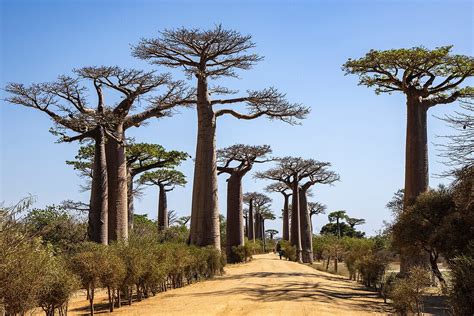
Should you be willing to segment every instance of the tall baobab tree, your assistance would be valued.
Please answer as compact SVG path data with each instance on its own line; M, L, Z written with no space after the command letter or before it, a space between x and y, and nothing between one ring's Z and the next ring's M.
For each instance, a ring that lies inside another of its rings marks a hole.
M209 85L209 80L228 77L237 77L237 70L247 70L263 58L255 54L247 53L256 46L251 40L251 36L243 35L236 31L224 29L219 25L210 30L188 29L183 28L163 31L157 39L142 39L133 50L133 56L147 60L154 64L182 68L189 78L196 77L196 98L193 102L196 106L198 121L198 129L193 187L190 242L200 246L212 245L220 250L219 215L217 195L216 140L216 122L218 117L229 115L239 119L251 120L263 116L293 124L302 119L309 113L309 109L298 104L292 104L285 99L285 95L274 88L270 88L259 91L248 91L246 96L231 98L211 98L211 95L224 95L236 92L220 86L213 87ZM235 110L235 106L228 108L214 109L220 105L233 105L243 103L247 106L247 113L240 113Z
M167 202L167 192L171 191L177 186L183 186L186 184L186 180L184 174L179 171L171 169L160 169L155 171L146 172L140 177L139 182L140 184L149 185L155 185L159 187L158 212L158 230L168 229L169 225L169 220Z
M115 106L107 109L114 119L108 122L109 127L117 139L111 139L106 142L106 149L108 184L109 226L109 240L124 240L128 238L128 179L125 141L126 137L125 133L128 128L140 126L146 120L154 117L158 118L171 115L171 109L179 105L187 104L188 99L195 93L186 89L181 81L172 82L169 74L156 75L152 72L122 69L118 67L103 67L86 67L79 70L80 76L92 80L98 84L108 87L121 95L123 99ZM147 108L140 111L132 111L137 100L151 92L155 91L160 86L166 87L163 94L149 97L148 101L151 105Z
M309 262L312 250L311 243L308 239L311 233L309 214L306 204L306 198L307 192L310 186L316 183L331 183L337 180L338 176L334 173L326 169L330 164L325 162L321 162L311 159L305 159L297 157L284 157L279 159L278 165L274 168L256 174L257 178L267 179L281 182L292 189L291 218L290 242L297 249L297 261L302 261L303 257L302 238L304 238L304 259ZM304 197L300 198L300 190L303 190ZM304 233L300 232L302 227L304 228ZM304 203L301 210L300 202ZM307 183L302 181L307 178Z
M103 67L85 67L74 71L75 76L60 76L57 81L51 83L33 84L28 87L17 83L7 84L6 91L11 95L7 98L8 102L37 109L48 115L56 125L55 134L62 136L62 140L68 141L90 139L95 140L95 150L94 169L97 176L92 182L90 220L89 228L93 231L91 239L104 243L103 239L106 234L108 240L124 239L128 238L127 193L127 180L124 141L124 130L130 127L139 126L145 119L170 115L170 109L180 104L189 95L182 82L173 82L167 74L162 75L131 69L122 69L118 67ZM161 95L148 98L150 106L141 112L130 113L132 106L138 98L159 89L165 87L165 92ZM106 104L104 87L108 92L120 92L124 97L117 105ZM88 89L87 83L94 88L97 96L97 108L90 107L87 101ZM69 130L80 134L71 137L65 134ZM112 155L112 146L116 148L117 155ZM108 229L103 228L108 224Z
M282 229L282 239L285 240L289 240L289 230L290 232L289 225L289 199L292 194L289 187L285 184L281 182L275 182L275 183L268 185L265 189L266 192L277 192L282 194L284 198L284 205L282 211L283 226Z
M139 189L134 186L136 176L142 173L158 168L174 168L189 157L187 153L178 151L166 151L164 147L156 144L140 143L136 143L129 141L126 145L126 150L128 194L128 218L129 230L133 229L134 199ZM79 172L80 176L89 179L93 178L92 168L94 161L94 147L91 145L80 147L74 161L66 161L67 164L72 166ZM83 187L86 191L90 189L90 184Z
M249 241L254 240L260 236L259 229L259 224L260 222L257 217L258 212L269 204L272 200L267 196L261 193L255 192L248 192L243 195L243 200L248 206L248 228L249 232L248 237Z
M318 202L308 202L307 204L310 217L311 229L312 235L314 230L313 231L312 218L313 216L321 214L325 214L325 212L327 208L327 206Z
M355 74L359 76L359 84L374 87L377 94L382 93L402 92L406 97L407 114L405 166L404 211L414 202L418 195L428 189L428 156L427 125L427 113L430 108L440 104L449 104L464 96L471 89L467 87L461 88L462 83L468 78L474 76L474 57L450 54L452 46L445 46L430 50L420 46L408 49L395 49L382 51L372 50L363 57L355 60L349 59L343 66L343 70L348 74ZM401 272L406 273L411 266L425 262L422 256L406 253L402 248L401 259Z
M270 146L266 145L260 146L253 146L239 144L221 149L217 151L217 160L220 165L217 168L219 174L226 173L230 175L227 181L227 206L226 239L226 254L230 263L235 259L232 252L232 247L243 246L244 244L243 204L242 185L242 179L252 168L253 164L266 162L270 160L267 156L271 153Z
M313 253L312 238L313 240L311 217L308 205L307 196L308 198L308 191L314 184L331 184L339 180L339 175L334 172L327 169L331 164L327 162L312 161L312 166L307 170L306 175L305 182L301 183L300 196L299 194L300 202L300 222L302 246L303 251L302 256L303 262L308 263L313 263Z
M260 222L259 229L260 227L260 239L262 240L263 246L263 250L265 253L266 249L266 245L265 224L265 220L273 220L276 218L275 215L270 209L268 205L265 205L265 206L258 210L258 219Z

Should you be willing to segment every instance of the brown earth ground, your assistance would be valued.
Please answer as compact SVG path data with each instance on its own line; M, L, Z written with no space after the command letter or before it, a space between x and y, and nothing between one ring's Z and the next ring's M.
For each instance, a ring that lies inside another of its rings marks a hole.
M275 254L255 255L253 260L247 264L230 265L225 268L225 275L178 289L172 290L116 310L113 314L130 315L271 315L350 315L391 314L391 310L376 293L366 290L362 286L343 277L319 271L304 265L279 259ZM71 301L69 307L69 315L86 315L88 306L83 293L75 296ZM96 312L107 312L106 297L104 292L99 292L97 296Z

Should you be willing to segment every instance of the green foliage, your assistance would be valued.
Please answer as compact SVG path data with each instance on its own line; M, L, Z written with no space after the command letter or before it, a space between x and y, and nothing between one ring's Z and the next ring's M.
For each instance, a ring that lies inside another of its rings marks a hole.
M38 294L38 302L41 307L46 313L46 315L54 316L57 309L60 313L64 315L67 308L67 304L69 299L74 292L75 291L80 288L80 282L77 276L71 272L63 258L59 257L50 257L48 264L43 266L42 275L42 286L40 291Z
M167 190L170 190L176 186L183 186L187 183L185 175L181 172L173 169L158 169L160 170L146 172L142 175L138 181L140 184L155 185L161 185L167 188Z
M21 240L16 244L14 249L4 258L0 259L2 262L2 266L0 270L0 297L4 298L6 314L25 314L30 309L38 306L39 300L39 295L43 289L45 278L43 270L49 263L51 256L50 250L40 244L40 239L34 238L29 239L26 235L19 235L22 233L16 232ZM4 253L2 248L2 254Z
M397 221L392 228L394 246L400 249L416 248L431 251L443 252L449 245L445 245L447 231L443 228L445 225L445 221L449 219L449 215L455 211L455 205L450 190L442 186L435 190L430 190L419 195L414 203L407 211L400 214Z
M423 47L416 47L405 49L394 49L382 51L374 50L370 50L364 57L355 60L349 59L342 67L346 74L354 74L359 75L359 85L364 85L370 87L375 87L375 92L378 93L397 91L404 91L411 87L434 95L439 96L448 91L459 90L457 87L466 77L473 76L474 62L474 58L470 56L456 55L451 55L450 53L452 46L444 46L430 50ZM434 80L437 77L450 79L442 84L435 83Z
M462 256L458 256L451 260L449 264L451 271L451 283L449 291L449 298L451 307L454 315L470 315L474 314L474 243L472 241L468 252Z
M390 292L390 297L392 300L393 304L392 304L396 311L402 315L412 314L421 315L423 314L422 296L426 287L430 285L430 276L429 271L422 267L414 267L410 269L407 278L394 280L393 287Z
M161 145L144 143L135 143L132 141L127 144L126 156L127 154L127 166L132 170L148 169L146 168L153 166L156 168L172 168L178 165L189 157L188 153L177 151L167 151ZM74 161L66 161L66 164L73 166L73 168L79 172L82 177L92 178L92 173L94 154L94 145L90 145L80 147Z
M359 231L351 227L347 224L343 222L339 222L339 228L341 236L342 237L348 237L363 238L365 234L365 232ZM331 235L338 236L338 227L337 223L329 223L324 225L321 229L320 234L323 235Z
M282 254L284 257L291 261L296 261L297 257L296 256L296 247L292 246L290 242L285 240L280 240L280 243Z
M247 239L246 238L244 245L236 246L232 247L232 252L233 260L228 260L228 261L237 263L240 262L247 262L252 260L252 254L253 254L257 251L255 248L255 244L253 243L249 243Z
M43 209L34 209L28 212L28 214L25 219L25 223L30 233L35 236L41 237L44 244L51 244L56 253L69 252L73 250L76 246L78 244L87 240L87 223L84 221L70 214L64 207L55 205L47 206Z

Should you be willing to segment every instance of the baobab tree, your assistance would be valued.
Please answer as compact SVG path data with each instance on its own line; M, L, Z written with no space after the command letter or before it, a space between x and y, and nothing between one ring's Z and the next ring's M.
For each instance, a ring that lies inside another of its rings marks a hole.
M138 126L147 118L168 116L169 110L178 105L189 95L182 82L173 82L168 74L156 75L152 72L101 66L103 67L85 67L74 71L74 76L60 76L57 81L50 83L33 84L29 86L11 82L5 89L10 95L6 100L11 103L37 109L49 116L55 124L54 134L58 135L64 141L91 139L95 142L94 177L92 184L90 210L90 231L91 239L105 244L104 235L109 240L124 239L128 238L127 193L127 179L124 143L125 139L124 131L129 127ZM148 98L150 106L141 112L131 114L130 110L138 98L159 89L165 87L165 92L161 95ZM119 92L125 97L116 105L106 104L104 87L109 92ZM86 83L93 87L97 96L97 105L94 109L87 103L88 89ZM74 136L67 135L68 131L77 132Z
M279 233L278 230L272 229L268 229L267 231L266 229L266 234L268 234L271 240L273 240L275 235Z
M259 231L259 221L257 217L258 212L269 204L272 200L267 196L261 193L255 192L248 192L243 195L243 202L248 205L248 237L249 241L253 241L260 236Z
M265 224L265 220L273 220L276 218L274 213L271 211L269 206L265 204L265 206L259 209L257 215L258 213L258 218L260 225L259 224L260 234L260 239L262 240L263 244L263 250L265 253L266 249L266 245Z
M79 71L82 77L92 80L98 84L108 87L121 95L122 99L117 105L108 109L114 120L108 121L109 127L118 140L111 139L106 142L106 149L108 184L109 224L109 240L126 240L128 236L128 179L125 141L126 137L125 133L128 128L140 126L145 121L153 117L158 118L172 115L171 109L179 105L187 104L188 99L195 93L191 90L187 90L182 81L172 81L169 74L156 75L152 72L148 72L136 70L127 70L116 67L85 67ZM166 87L164 94L149 97L148 102L152 105L140 111L132 111L133 107L137 100L161 86Z
M335 221L337 226L337 230L338 238L341 238L341 234L340 225L341 220L343 220L347 218L346 211L344 210L340 210L338 211L334 211L328 214L328 219L330 223L333 223Z
M293 124L304 118L309 113L309 109L299 104L292 104L285 99L285 95L274 88L270 88L259 91L247 91L247 95L234 98L211 98L211 95L223 95L237 93L227 88L218 86L213 87L209 86L209 80L228 77L237 77L237 70L248 70L263 57L246 52L255 47L250 35L242 35L236 31L224 29L219 25L210 30L188 29L183 28L163 31L157 39L142 39L133 49L133 55L141 59L147 60L154 64L182 68L189 78L196 77L196 99L192 101L196 106L198 121L198 129L193 187L190 239L190 243L201 246L212 245L220 250L219 215L217 195L216 143L216 122L219 117L229 115L239 119L251 120L263 116ZM214 109L220 105L235 105L243 102L247 107L247 113L236 112L235 107L229 108Z
M339 180L339 175L332 171L328 170L331 165L327 162L312 161L312 165L306 172L305 182L301 183L300 196L299 194L300 202L300 225L301 229L302 251L303 249L302 258L304 263L313 263L313 250L312 241L313 237L312 230L311 216L309 211L307 198L309 189L316 184L331 184Z
M265 189L266 192L277 192L282 194L284 198L284 205L282 211L282 218L283 222L282 233L282 239L285 240L289 240L289 230L290 232L289 225L290 221L289 220L289 198L292 194L290 188L285 184L281 182L275 182L275 183L268 185Z
M307 205L310 217L311 229L312 235L314 230L313 231L312 218L313 216L321 214L325 214L325 212L327 208L327 206L318 202L308 202Z
M221 149L217 151L217 160L219 164L217 168L219 174L226 173L230 175L227 181L227 201L226 254L230 263L235 259L232 253L232 247L243 246L244 244L243 202L242 187L242 179L252 168L253 164L266 162L271 159L267 157L271 152L270 146L266 145L260 146L254 146L239 144Z
M404 211L414 202L418 195L428 189L428 151L427 128L427 113L430 108L440 104L448 104L467 94L472 88L461 86L467 78L474 76L474 57L450 54L452 46L445 46L430 50L420 46L408 49L395 49L383 51L372 50L364 57L354 60L350 59L342 66L346 74L355 74L359 76L359 84L374 87L377 94L382 93L403 92L406 97L407 114L405 168ZM411 266L425 262L422 256L406 253L402 248L401 259L401 271L404 275Z
M133 229L134 198L139 189L134 186L136 176L148 171L158 168L174 168L189 157L188 153L177 151L166 151L164 147L156 144L140 143L136 143L132 141L128 141L126 145L126 150L128 194L128 218L129 230ZM92 168L94 161L94 147L91 145L80 147L74 161L66 161L67 164L73 166L74 169L78 171L80 176L89 179L93 178ZM86 190L90 190L90 185L88 184L82 188Z
M186 180L184 174L179 171L171 169L161 169L154 171L146 172L139 178L139 183L145 185L155 185L159 187L158 212L158 230L168 229L169 225L169 221L167 203L167 192L171 191L177 186L183 186L186 184Z
M302 245L304 241L304 259L308 262L312 259L310 255L312 252L312 240L309 213L306 204L306 199L308 189L316 183L331 183L338 180L338 176L333 172L326 169L331 165L326 162L320 162L313 159L305 159L297 157L283 157L278 160L278 165L274 168L256 174L257 178L273 180L281 182L292 189L292 197L290 243L297 249L297 261L302 261L303 257L302 254L303 250ZM307 178L307 183L302 181ZM301 202L305 203L301 208ZM304 234L300 231L304 228ZM301 193L304 197L299 197Z
M346 221L353 230L354 228L354 227L358 225L362 225L366 223L365 219L361 219L349 217L348 216L344 219L346 219Z

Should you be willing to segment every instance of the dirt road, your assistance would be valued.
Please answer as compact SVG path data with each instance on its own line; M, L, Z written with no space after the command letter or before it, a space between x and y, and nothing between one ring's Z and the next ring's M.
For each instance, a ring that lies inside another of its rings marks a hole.
M319 271L307 266L278 259L276 255L269 254L254 256L253 262L237 265L229 265L224 276L166 292L129 306L124 306L113 314L130 315L268 315L347 315L388 314L390 310L376 294L365 290L358 284L347 280L341 277ZM69 313L74 314L79 311L73 307Z

